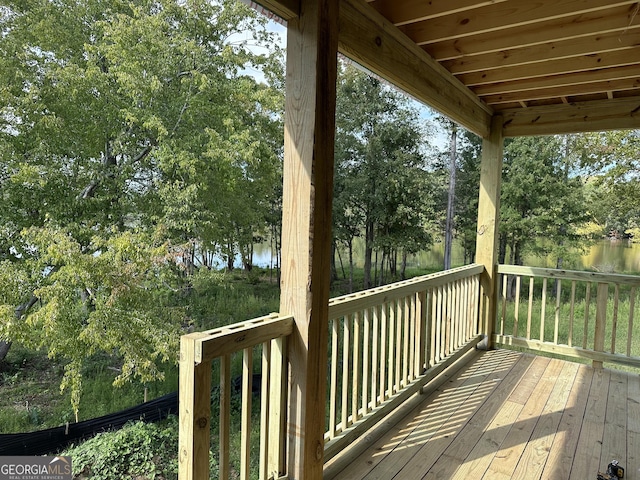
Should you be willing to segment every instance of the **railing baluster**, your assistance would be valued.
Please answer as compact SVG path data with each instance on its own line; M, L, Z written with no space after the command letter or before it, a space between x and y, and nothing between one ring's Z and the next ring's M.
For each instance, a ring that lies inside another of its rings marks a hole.
M369 403L368 399L369 389L369 374L370 366L369 359L370 341L371 343L370 334L370 310L365 308L363 322L364 322L362 364L362 394L361 392L362 400L362 412L365 416L369 410Z
M431 314L428 322L430 335L429 336L430 347L429 358L429 367L433 367L436 363L437 359L437 353L438 349L437 344L437 338L438 332L436 324L437 322L437 307L438 303L437 298L437 288L432 288L430 294L431 302L431 306L430 310Z
M527 326L527 330L526 335L527 341L531 339L532 312L533 308L534 286L534 277L530 277L529 282L529 292L528 303Z
M330 399L329 410L329 438L334 438L336 434L337 406L338 364L338 335L339 331L338 324L338 319L331 320L332 326L331 367Z
M521 284L521 278L522 278L519 274L516 278L516 291L515 296L514 317L513 336L516 337L518 336L519 310L520 306Z
M558 344L559 327L560 317L560 312L561 290L561 280L557 278L556 299L555 313L554 336L554 344Z
M627 336L627 357L631 356L632 352L631 350L632 348L633 328L634 320L635 300L636 294L636 286L632 286L630 293L630 301L629 316Z
M400 306L400 301L398 300L393 302L393 308L396 313L395 327L396 327L395 337L396 343L395 348L396 350L395 367L394 377L395 376L394 388L393 392L396 393L400 390L403 384L402 373L402 359L403 355L402 348L402 332L403 322L402 309Z
M261 391L260 430L260 441L259 480L267 480L268 476L269 436L269 416L270 408L269 403L270 399L269 395L271 378L270 379L271 365L271 341L267 341L262 344Z
M614 299L614 303L612 325L611 348L611 353L615 354L616 342L617 327L618 319L619 297L619 285L615 283Z
M387 397L387 386L389 385L387 381L387 373L386 369L387 365L387 355L386 357L388 341L388 306L382 303L380 312L381 316L380 352L379 367L379 387L380 403L384 402Z
M574 324L575 304L576 282L577 281L573 280L571 289L570 312L569 322L568 341L568 346L573 346L573 334Z
M378 400L377 388L379 384L378 370L379 360L378 351L380 339L379 334L380 326L379 309L377 306L373 308L373 338L372 345L371 368L371 396L372 408L376 408L379 403Z
M350 315L344 318L343 333L342 371L342 378L341 425L341 431L345 431L348 427L349 391L349 365L351 337L351 324L353 316Z
M501 311L499 329L499 333L504 336L504 327L506 315L507 296L507 292L509 277L508 275L502 275L497 277L502 280L501 303Z
M250 457L251 435L252 392L253 368L253 347L244 348L243 355L242 392L241 425L241 445L240 476L240 480L249 480L250 476Z
M584 324L583 339L583 349L587 349L587 345L589 322L589 313L591 293L591 284L587 283L586 287L585 300Z
M605 331L607 312L608 284L606 283L598 283L597 290L596 315L596 322L594 336L594 350L597 352L604 352ZM603 368L603 362L593 360L593 368Z
M219 425L219 479L228 479L230 472L230 429L231 407L230 401L231 397L231 355L224 355L220 360L220 402Z
M352 366L350 370L352 372L351 405L351 423L355 423L360 416L359 409L359 402L360 370L360 350L362 313L359 311L355 313L353 328L353 351L351 356L352 360Z
M387 397L391 397L394 393L394 374L395 356L394 352L396 331L395 327L396 317L396 313L393 300L388 306L389 310L388 339L388 362L387 366L388 376L388 386Z
M405 296L400 302L399 307L403 313L403 340L402 373L401 387L403 388L408 385L409 377L409 372L410 354L409 350L410 340L410 320L408 304L408 298Z
M540 330L540 338L539 336L540 341L544 342L545 325L546 307L547 285L547 277L543 278L542 294L541 307Z

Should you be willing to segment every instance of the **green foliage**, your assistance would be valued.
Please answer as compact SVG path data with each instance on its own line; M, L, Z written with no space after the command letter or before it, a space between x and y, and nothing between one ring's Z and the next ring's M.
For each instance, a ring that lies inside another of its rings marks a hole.
M0 245L0 339L21 343L64 361L63 389L69 389L74 410L80 406L84 365L100 351L119 359L116 386L134 380L144 383L163 378L165 365L176 362L177 340L188 313L181 298L198 257L206 258L218 250L232 258L240 250L248 267L251 263L251 245L262 237L276 197L282 150L282 92L270 85L280 85L281 63L277 44L266 28L266 21L245 5L235 1L203 2L91 0L51 2L47 0L25 2L11 0L2 8L0 54ZM247 68L263 72L267 85L246 74Z
M177 457L178 443L177 432L178 424L177 417L170 417L167 421L157 424L149 424L138 421L127 425L118 431L98 434L93 438L63 452L62 455L68 455L72 457L73 474L97 480L118 480L148 478L177 478Z
M570 175L572 159L569 154L568 138L554 137L521 137L513 140L506 145L500 208L501 262L508 262L521 265L524 253L531 253L545 255L552 254L559 262L587 240L578 234L578 229L588 221L583 185L580 178ZM510 247L511 259L505 260L506 246ZM549 242L542 242L543 238Z
M371 287L372 254L375 248L382 253L382 265L388 262L392 275L395 271L398 253L407 254L426 248L432 241L429 233L430 191L431 187L423 153L425 132L419 127L418 112L411 107L407 98L352 66L348 65L342 69L338 85L336 128L336 162L334 194L334 230L336 239L350 246L354 237L363 235L365 239L365 269L364 288Z

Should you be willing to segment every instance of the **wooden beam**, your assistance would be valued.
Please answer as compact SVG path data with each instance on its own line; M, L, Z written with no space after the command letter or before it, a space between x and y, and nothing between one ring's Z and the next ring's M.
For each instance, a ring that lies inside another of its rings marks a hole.
M196 365L195 360L196 347L195 336L191 335L186 335L181 338L179 366L179 420L179 454L178 475L180 480L196 480L209 478L210 425L211 409L211 362L206 362Z
M287 47L285 118L285 152L283 176L282 269L280 315L293 315L295 323L294 331L287 341L289 368L287 431L287 475L290 480L318 480L322 479L324 446L328 327L328 304L329 300L334 152L338 29L338 0L307 0L301 3L300 17L288 22Z
M543 78L535 78L505 82L477 86L472 89L478 96L497 95L526 91L543 90L549 88L559 89L563 87L577 86L576 94L579 94L583 85L596 84L604 82L617 82L623 80L636 80L640 78L640 70L637 65L632 65L610 68L606 68L584 72L571 73L564 75L556 75ZM588 93L593 93L593 90L589 90ZM608 90L615 90L615 88L607 89Z
M581 84L574 84L563 86L518 91L492 95L486 95L481 98L489 105L506 104L523 101L527 102L536 100L553 99L561 97L573 97L583 95L597 94L601 93L604 97L607 92L618 92L626 90L636 90L640 89L640 73L639 71L637 77L615 80Z
M299 0L242 0L248 3L254 2L287 21L291 20L299 16L300 4Z
M472 16L464 12L445 18L438 18L417 23L413 23L399 28L419 45L428 44L523 26L536 24L539 29L545 28L539 24L544 22L596 12L617 6L634 5L638 0L557 0L553 2L512 2L506 6L499 4L495 4L474 10Z
M408 93L417 99L429 105L476 134L485 137L488 133L492 110L476 97L462 84L378 13L360 0L343 0L340 4L340 25L339 48L340 52Z
M586 55L600 55L605 52L637 50L637 47L640 43L640 25L632 25L628 31L623 35L619 32L578 37L517 48L467 56L451 60L443 61L442 65L454 75L464 74L493 69L499 69L560 59L581 58Z
M505 137L575 133L594 131L626 129L640 129L640 98L622 98L620 99L606 100L591 102L556 105L523 109L512 109L501 111L504 121L503 130Z
M449 40L436 44L424 45L427 52L435 59L439 61L450 60L467 56L495 52L507 51L512 49L583 37L591 37L595 31L603 34L617 32L622 38L633 26L635 7L626 5L603 12L595 12L558 19L544 23L544 28L537 24L500 31L496 31L468 37Z
M373 7L397 26L421 21L471 10L497 3L501 3L508 0L432 0L428 1L420 0L407 0L400 2L393 2L382 0L377 0L370 3Z
M599 74L594 70L603 69L611 69L624 66L640 66L640 49L632 48L599 54L592 54L560 59L551 59L546 61L469 73L456 76L467 86L472 87L501 82L512 82L536 78L535 82L540 82L541 78L556 75L568 75L574 73L583 73L583 79L585 75Z
M476 249L476 263L484 265L486 272L482 284L484 293L488 299L487 315L482 333L486 336L487 341L486 348L492 348L493 331L497 313L497 268L499 228L500 196L503 153L503 120L501 116L497 115L492 118L490 135L483 139L478 214Z

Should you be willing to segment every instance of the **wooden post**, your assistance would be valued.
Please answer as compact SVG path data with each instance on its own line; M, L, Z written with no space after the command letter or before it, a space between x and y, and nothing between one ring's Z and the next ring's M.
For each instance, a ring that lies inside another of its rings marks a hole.
M607 319L608 285L607 283L598 283L597 288L596 315L596 320L594 336L594 351L599 352L604 352L605 332ZM594 360L592 363L593 369L603 369L603 362Z
M178 474L180 480L197 480L209 478L210 424L211 382L211 362L205 362L195 365L195 336L186 335L181 338L180 357L179 412L179 470Z
M308 0L300 3L300 16L288 22L287 64L285 114L285 146L283 198L281 313L294 315L295 329L288 341L289 379L287 425L287 475L290 480L313 480L322 478L323 466L328 345L328 306L330 279L331 215L333 186L337 53L338 0Z
M486 336L486 342L481 346L488 349L492 348L492 340L497 312L497 277L496 269L498 252L500 196L503 149L503 135L502 131L503 121L501 116L497 115L492 118L490 134L483 140L478 214L476 249L476 263L484 265L486 271L481 280L482 287L488 300L488 304L481 325L481 330Z

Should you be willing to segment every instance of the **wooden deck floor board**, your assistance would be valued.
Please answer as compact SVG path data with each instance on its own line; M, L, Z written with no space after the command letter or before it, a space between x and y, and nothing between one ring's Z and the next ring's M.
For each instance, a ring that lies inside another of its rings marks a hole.
M337 479L396 480L441 479L555 479L560 478L595 479L598 470L604 471L611 459L618 459L625 470L627 480L640 480L640 374L605 370L594 370L589 366L518 353L497 350L480 354L414 409L338 474Z

